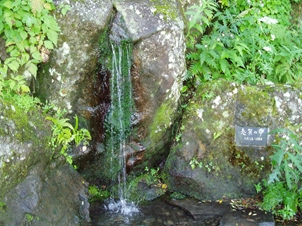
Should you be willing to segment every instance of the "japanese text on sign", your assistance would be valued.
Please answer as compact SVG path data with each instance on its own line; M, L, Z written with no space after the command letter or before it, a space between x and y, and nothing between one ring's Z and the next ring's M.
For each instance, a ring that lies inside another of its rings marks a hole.
M235 126L235 140L237 145L242 146L267 146L267 140L268 128L262 127L247 127Z

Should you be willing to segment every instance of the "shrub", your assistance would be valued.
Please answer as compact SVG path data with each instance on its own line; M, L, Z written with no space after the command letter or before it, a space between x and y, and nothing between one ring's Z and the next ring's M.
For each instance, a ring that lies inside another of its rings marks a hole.
M268 180L264 180L264 186L263 190L264 197L261 206L265 211L271 211L285 220L290 220L298 211L302 209L302 147L302 143L299 143L299 137L291 131L287 129L279 129L271 132L277 134L276 139L277 143L273 145L275 151L271 157L272 172L271 173Z
M288 9L290 9L290 3L286 1L282 3L282 7L278 8L279 4L267 0L263 2L262 8L252 0L248 6L247 3L237 4L236 3L221 5L212 4L212 0L208 0L203 6L196 6L189 8L187 15L190 15L189 29L187 37L187 42L188 52L187 57L189 68L188 79L196 78L203 82L215 79L222 78L239 82L253 84L262 83L267 80L275 82L293 82L302 78L301 70L302 66L301 58L302 54L302 44L300 40L301 30L290 29L287 25L290 18ZM268 11L267 7L274 7Z

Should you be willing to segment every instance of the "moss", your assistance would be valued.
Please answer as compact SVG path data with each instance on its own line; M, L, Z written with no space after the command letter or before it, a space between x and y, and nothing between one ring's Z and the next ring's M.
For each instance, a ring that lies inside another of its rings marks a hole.
M88 188L89 198L89 202L94 202L103 201L108 198L110 197L110 193L109 191L105 189L99 188L97 186L93 185L94 186L89 186Z
M5 202L0 201L0 217L2 213L3 215L6 211L6 209L7 207ZM0 224L1 226L1 221Z
M127 199L139 203L152 200L164 194L165 194L166 190L161 182L160 175L156 173L157 174L153 174L149 172L144 174L143 174L130 180L127 185Z
M174 108L172 103L170 102L174 100L166 100L166 101L162 103L162 105L158 108L156 112L152 123L150 126L150 136L153 143L160 142L160 141L166 132L166 131L172 124L171 118L173 117Z
M20 182L27 176L32 165L36 164L37 162L48 161L53 157L53 150L47 148L51 136L50 127L48 131L43 115L38 111L36 107L32 107L26 114L23 109L19 107L10 101L5 100L4 105L0 107L3 109L2 113L4 118L4 122L9 123L0 128L0 132L2 139L7 140L4 142L10 142L10 148L11 148L9 156L6 156L6 159L1 159L0 178L0 196L4 195L13 187Z
M241 104L242 105L241 110L243 110L241 114L242 118L236 123L242 123L244 126L245 122L248 122L250 126L263 126L263 124L267 123L267 121L268 117L272 115L273 111L273 107L272 103L274 103L271 96L266 92L259 90L257 87L253 86L246 86L244 90L239 90L237 97L237 102ZM272 107L267 107L270 106Z
M177 5L173 2L166 0L151 0L151 1L154 5L156 10L155 13L156 14L162 14L165 20L166 20L169 18L173 20L175 20L177 17L178 16L177 11Z

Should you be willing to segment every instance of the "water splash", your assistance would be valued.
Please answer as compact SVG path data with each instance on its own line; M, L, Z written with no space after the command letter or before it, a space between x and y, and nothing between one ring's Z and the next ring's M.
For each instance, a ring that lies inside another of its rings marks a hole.
M135 214L140 212L137 206L138 205L133 202L128 202L124 199L122 199L115 201L114 199L110 199L108 203L105 205L105 209L115 213L119 213L123 215L131 216Z

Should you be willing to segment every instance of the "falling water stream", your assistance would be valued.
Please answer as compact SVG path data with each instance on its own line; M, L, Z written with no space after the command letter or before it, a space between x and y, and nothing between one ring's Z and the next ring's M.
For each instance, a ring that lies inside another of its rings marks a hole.
M106 207L107 210L126 215L131 215L140 211L135 204L127 201L126 188L126 154L125 152L126 142L131 132L131 115L133 111L132 89L130 68L131 70L131 44L127 41L121 41L120 43L111 43L112 53L112 63L110 89L111 106L107 120L108 127L107 131L109 138L107 144L107 151L111 151L111 166L112 171L118 169L117 175L118 189L118 201L111 197ZM116 175L114 171L112 175Z

